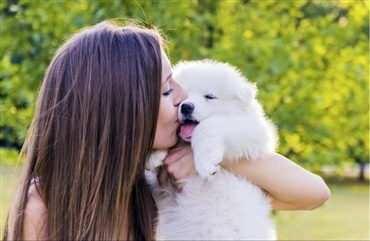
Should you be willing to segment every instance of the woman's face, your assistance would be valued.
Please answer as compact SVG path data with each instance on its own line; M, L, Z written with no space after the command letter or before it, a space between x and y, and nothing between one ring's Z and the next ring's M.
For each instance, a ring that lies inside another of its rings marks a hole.
M156 129L156 133L153 146L154 149L166 149L171 147L175 145L177 141L177 130L179 126L178 115L178 106L187 96L184 90L176 83L172 77L172 70L170 61L162 49L162 80L161 95L159 111L158 120Z

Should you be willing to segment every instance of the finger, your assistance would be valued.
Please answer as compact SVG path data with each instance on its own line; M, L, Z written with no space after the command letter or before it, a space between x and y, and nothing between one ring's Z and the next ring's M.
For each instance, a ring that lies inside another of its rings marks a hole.
M166 186L168 182L169 176L169 172L168 174L167 168L166 168L162 166L160 166L159 169L157 176L158 181L161 186Z
M187 159L178 160L167 167L167 170L172 177L177 181L178 180L183 179L193 174L196 174L194 163L190 157Z
M178 160L183 158L185 156L192 153L192 150L189 145L189 147L176 148L176 149L170 151L166 157L163 161L164 164L169 165L174 162L178 161Z
M168 152L170 153L168 154L173 154L173 153L185 151L185 152L190 149L191 149L191 145L188 143L184 143L186 144L178 144L171 148L170 148Z
M182 169L182 162L183 161L179 160L175 162L174 162L169 165L168 164L167 170L169 174L172 179L177 180L181 179L183 175L182 174L183 170Z
M169 176L169 179L168 179L173 187L175 187L176 182L175 181L173 177L171 176Z
M177 192L181 192L182 191L183 183L180 181L175 180L171 175L169 179L171 184L173 186Z
M177 154L168 154L164 160L163 159L163 164L167 165L171 165L172 163L177 161L179 159L183 157L178 154L180 153L175 153Z
M169 165L174 162L175 162L180 159L184 157L188 152L187 150L181 149L176 149L178 150L174 150L170 152L169 152L165 159L164 158L163 163Z

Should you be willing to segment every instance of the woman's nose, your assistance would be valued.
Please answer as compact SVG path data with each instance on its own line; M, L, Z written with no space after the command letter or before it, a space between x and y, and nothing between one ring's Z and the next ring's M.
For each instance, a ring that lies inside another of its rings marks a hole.
M188 97L187 93L186 92L181 86L177 84L177 91L178 89L177 94L175 100L175 106L177 106L184 100Z

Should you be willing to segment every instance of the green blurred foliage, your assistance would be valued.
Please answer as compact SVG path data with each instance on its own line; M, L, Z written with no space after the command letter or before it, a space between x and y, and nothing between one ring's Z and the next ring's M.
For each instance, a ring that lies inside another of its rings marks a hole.
M7 166L17 167L17 164L22 164L24 161L24 157L21 161L19 158L19 151L15 150L17 149L10 148L6 148L0 147L1 168L1 169L5 167L3 166L9 165Z
M132 1L122 0L100 1L27 1L8 0L1 2L1 74L0 78L1 118L1 131L0 138L2 146L19 148L22 144L32 117L38 89L51 58L60 44L78 29L95 24L106 19L126 20L130 18L139 19L159 27L167 37L169 42L169 54L173 63L183 60L210 58L236 65L253 82L257 83L259 90L258 100L263 104L267 114L279 128L280 143L279 152L314 172L327 165L341 167L356 160L360 162L368 162L369 154L369 1L227 1L205 0L179 1Z

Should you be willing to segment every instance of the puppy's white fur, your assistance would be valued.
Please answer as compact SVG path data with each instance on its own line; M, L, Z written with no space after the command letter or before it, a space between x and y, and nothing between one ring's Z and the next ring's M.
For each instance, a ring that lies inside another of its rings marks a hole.
M240 74L237 69L227 64L208 60L202 61L182 62L174 67L174 79L188 92L188 98L181 103L192 103L195 107L190 116L192 120L199 122L190 139L184 137L185 140L190 141L194 152L195 166L199 176L192 176L182 181L184 186L180 193L175 192L171 186L162 187L158 184L155 169L166 156L166 151L155 151L148 162L146 176L157 204L159 214L157 222L157 240L167 240L246 239L254 240L259 239L276 240L274 224L270 217L270 201L264 194L261 189L247 180L220 168L220 162L225 159L232 161L241 158L247 158L252 161L275 152L277 139L275 127L265 116L262 108L256 99L257 87ZM182 114L179 107L179 118L182 122L190 117ZM205 98L207 96L216 97L213 99Z

